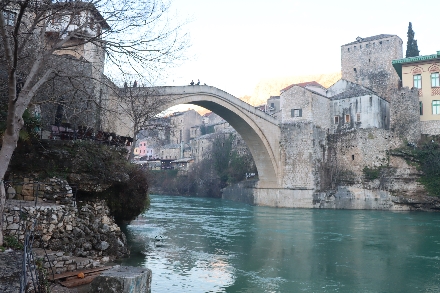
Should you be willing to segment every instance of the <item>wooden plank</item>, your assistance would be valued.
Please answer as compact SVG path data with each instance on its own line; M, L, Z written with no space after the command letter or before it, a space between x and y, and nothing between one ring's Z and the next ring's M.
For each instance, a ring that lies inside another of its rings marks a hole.
M59 283L65 287L70 288L71 288L87 284L91 283L93 280L95 278L99 276L99 274L95 274L97 275L88 276L84 278L80 279L79 278L67 281L63 281Z
M91 269L85 270L81 270L57 274L53 276L50 274L49 273L48 280L52 281L55 280L63 279L68 277L77 276L78 273L83 272L85 275L88 274L100 271L108 270L109 269L113 267L111 266L106 266L102 267L99 267Z
M98 271L96 272L85 274L85 278L87 276L99 275L104 271ZM77 279L79 278L75 275L75 276L68 277L63 281L75 280L73 279Z

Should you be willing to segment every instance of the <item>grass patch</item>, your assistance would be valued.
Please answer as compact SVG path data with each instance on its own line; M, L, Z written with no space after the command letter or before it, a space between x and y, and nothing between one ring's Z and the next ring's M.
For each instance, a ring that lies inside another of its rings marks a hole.
M383 167L378 167L374 168L364 167L363 170L364 178L367 180L371 181L379 178L380 177L381 169Z

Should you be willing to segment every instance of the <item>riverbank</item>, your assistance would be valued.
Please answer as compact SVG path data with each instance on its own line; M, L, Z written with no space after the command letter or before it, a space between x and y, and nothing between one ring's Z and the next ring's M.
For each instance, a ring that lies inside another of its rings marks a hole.
M435 196L431 196L420 194L409 196L397 196L388 190L368 189L357 186L339 186L334 190L323 192L315 192L310 190L270 189L260 189L255 187L257 182L243 182L227 187L222 190L222 198L225 199L260 206L266 206L286 208L336 209L386 210L389 211L440 211L440 198Z

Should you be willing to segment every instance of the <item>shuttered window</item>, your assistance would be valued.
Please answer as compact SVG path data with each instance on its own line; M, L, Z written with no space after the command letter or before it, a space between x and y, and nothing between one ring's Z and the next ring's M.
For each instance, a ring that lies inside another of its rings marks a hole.
M291 117L302 117L302 109L291 109Z

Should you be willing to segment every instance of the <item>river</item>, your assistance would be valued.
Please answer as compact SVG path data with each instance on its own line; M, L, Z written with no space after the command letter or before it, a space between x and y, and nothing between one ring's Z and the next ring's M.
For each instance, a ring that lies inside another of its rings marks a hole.
M440 292L440 213L347 210L290 209L253 206L219 199L152 195L150 209L125 229L132 252L130 258L123 260L121 264L147 267L153 270L152 293L169 292L374 292Z

